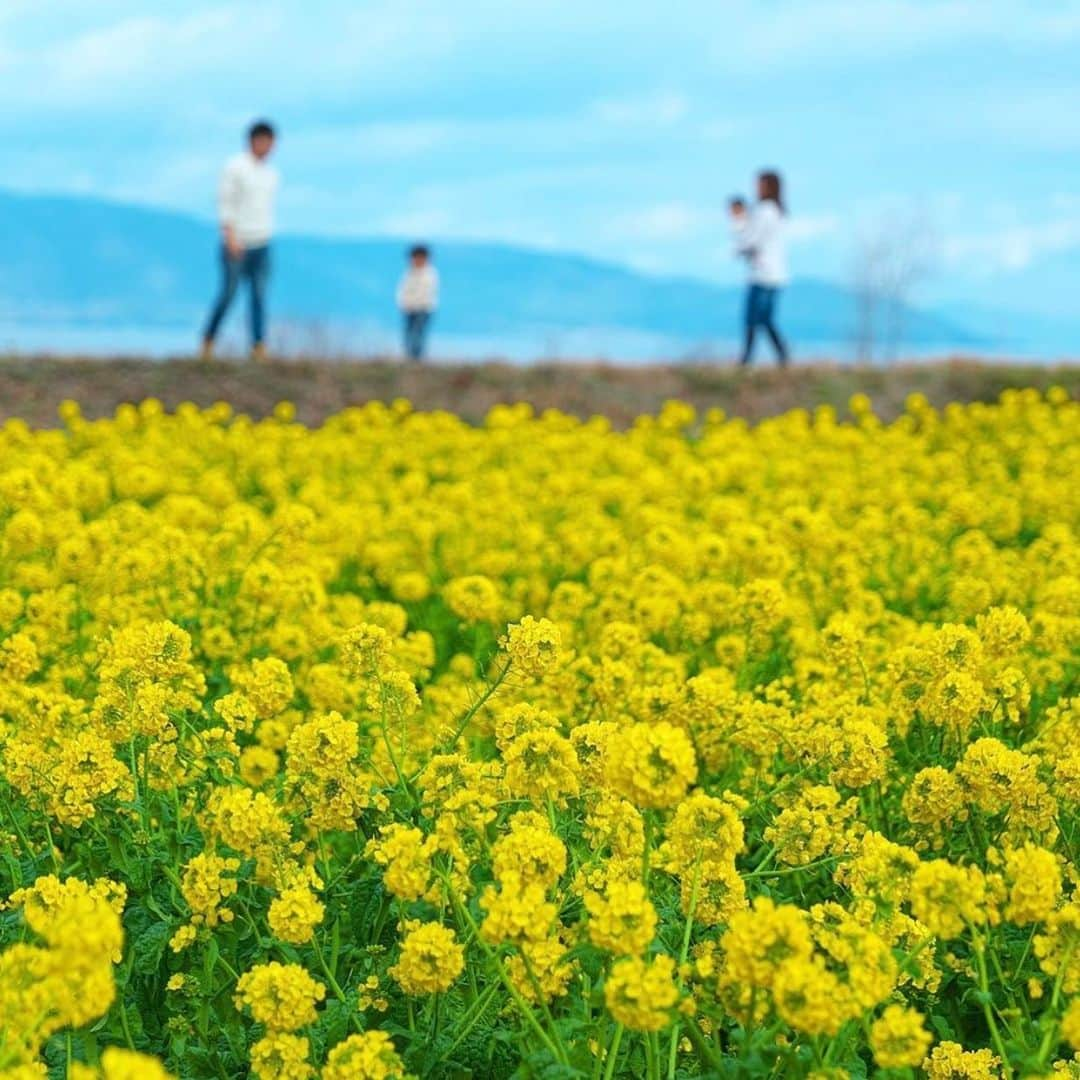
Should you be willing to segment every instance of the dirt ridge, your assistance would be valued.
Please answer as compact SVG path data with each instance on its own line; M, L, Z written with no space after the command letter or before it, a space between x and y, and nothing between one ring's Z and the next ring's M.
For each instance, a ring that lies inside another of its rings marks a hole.
M764 366L743 372L728 365L684 364L626 365L590 362L542 362L524 366L498 362L409 365L385 361L276 361L263 364L166 360L17 357L0 359L0 422L19 417L36 428L58 424L57 408L64 399L75 399L91 419L110 414L120 404L155 396L170 409L187 400L204 407L222 399L255 418L267 415L280 400L293 401L299 420L313 425L346 406L404 397L421 409L448 409L476 423L498 402L528 401L538 410L554 407L579 416L604 415L621 428L643 413L653 413L669 398L687 401L700 409L715 408L754 421L794 408L832 405L843 412L852 393L868 393L878 414L887 420L898 415L908 394L921 391L938 408L952 401L992 401L1009 388L1063 386L1073 397L1080 397L1080 363L1037 365L962 358L874 367L818 363L781 370Z

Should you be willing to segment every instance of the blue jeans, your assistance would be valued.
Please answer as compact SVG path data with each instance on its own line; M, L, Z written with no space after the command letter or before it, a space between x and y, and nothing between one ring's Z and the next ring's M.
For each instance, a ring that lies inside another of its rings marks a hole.
M404 343L404 350L407 357L413 360L421 360L424 355L427 335L432 313L424 311L404 312L404 325L403 329Z
M765 330L772 342L776 351L779 364L784 367L788 361L788 352L786 344L775 326L774 317L779 293L779 289L758 284L751 284L747 293L745 319L745 341L741 364L745 366L751 363L756 332L759 327Z
M238 257L233 258L223 244L221 250L222 279L221 288L206 326L204 338L209 341L213 341L238 289L241 280L246 278L250 287L250 317L252 342L257 345L263 343L265 330L265 294L270 271L270 249L268 245L245 249Z

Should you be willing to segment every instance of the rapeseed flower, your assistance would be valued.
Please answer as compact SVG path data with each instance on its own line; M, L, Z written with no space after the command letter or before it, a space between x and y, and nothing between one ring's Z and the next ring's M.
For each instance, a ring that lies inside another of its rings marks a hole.
M242 976L237 983L237 1006L249 1008L255 1020L274 1032L291 1032L315 1022L316 1016L316 1005L325 998L325 987L299 965L273 962L256 966Z
M614 1077L745 1073L824 1077L921 1068L928 1077L1068 1074L1060 1053L1080 1040L1074 1000L1080 989L1079 831L1080 409L1067 393L1022 392L938 412L916 396L895 423L880 422L865 396L837 408L796 409L755 426L674 403L622 430L521 404L496 407L482 426L399 402L359 405L308 429L287 402L259 422L229 408L142 402L95 421L68 402L58 430L0 426L0 880L0 1075L19 1080L65 1069L77 1080L139 1076L385 1077L605 1072Z
M439 924L414 922L407 925L399 959L396 965L388 970L407 994L418 995L434 993L448 989L464 969L464 950L457 941L452 930Z

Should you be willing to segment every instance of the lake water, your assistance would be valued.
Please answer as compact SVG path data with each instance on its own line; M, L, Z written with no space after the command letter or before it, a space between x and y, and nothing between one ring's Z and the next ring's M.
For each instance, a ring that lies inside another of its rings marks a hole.
M686 339L600 328L569 332L536 330L528 333L490 337L438 333L437 326L429 341L434 360L501 360L519 363L558 360L610 361L623 363L732 361L738 350L737 340L694 342ZM142 357L154 359L193 355L198 349L198 328L176 327L74 326L0 322L0 355L41 354L98 357ZM312 357L335 360L397 356L398 339L392 332L370 327L285 325L276 327L271 339L273 352L286 357ZM856 359L851 341L794 344L795 361L826 360L845 363ZM1053 353L1019 349L977 350L981 359L1044 363L1060 358ZM905 360L972 354L972 350L941 341L901 350ZM221 356L243 356L246 348L242 338L235 334L222 339L218 351ZM757 356L763 364L772 360L768 344L762 341Z

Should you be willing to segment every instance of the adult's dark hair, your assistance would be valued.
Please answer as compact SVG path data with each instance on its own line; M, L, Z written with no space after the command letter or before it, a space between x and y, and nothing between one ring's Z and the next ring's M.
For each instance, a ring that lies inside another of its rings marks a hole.
M761 188L761 197L766 200L770 200L776 203L781 212L787 213L782 193L782 179L778 172L771 170L762 170L758 177Z
M430 249L427 245L421 244L416 244L411 247L408 254L412 258L422 257L426 258L430 257Z
M258 120L251 125L248 132L249 142L259 137L268 137L272 139L276 137L276 133L272 124L266 120Z

